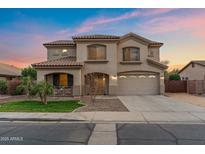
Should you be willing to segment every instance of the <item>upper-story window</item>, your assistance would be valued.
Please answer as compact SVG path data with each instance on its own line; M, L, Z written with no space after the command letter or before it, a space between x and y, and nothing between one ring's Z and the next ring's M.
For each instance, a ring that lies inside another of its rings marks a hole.
M88 60L105 60L106 58L106 46L104 45L94 44L96 45L89 45L88 48Z
M150 57L154 57L154 51L152 50L150 50L148 56Z
M123 61L140 61L140 49L136 47L127 47L123 48Z

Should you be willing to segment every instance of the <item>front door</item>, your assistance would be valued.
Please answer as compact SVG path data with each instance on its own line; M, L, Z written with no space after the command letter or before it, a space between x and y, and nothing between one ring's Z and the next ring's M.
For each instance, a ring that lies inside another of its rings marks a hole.
M104 81L105 79L101 76L99 76L99 77L95 79L96 91L97 94L100 95L104 95L105 93L105 86Z
M85 80L85 84L87 88L86 89L86 94L89 94L90 92L90 90L94 92L96 93L94 94L101 95L108 95L109 81L109 76L105 74L100 73L96 73L95 75L94 73L94 79L93 81L92 77L87 76ZM90 89L91 87L92 89L92 90Z

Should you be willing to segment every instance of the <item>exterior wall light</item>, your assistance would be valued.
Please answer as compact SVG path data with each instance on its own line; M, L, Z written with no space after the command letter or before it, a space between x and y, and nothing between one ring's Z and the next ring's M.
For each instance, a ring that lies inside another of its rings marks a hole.
M63 49L62 52L64 53L68 51L67 49Z
M159 78L162 80L164 80L164 77L162 76Z
M113 80L117 80L117 76L116 75L112 75L114 76L111 76L112 81Z

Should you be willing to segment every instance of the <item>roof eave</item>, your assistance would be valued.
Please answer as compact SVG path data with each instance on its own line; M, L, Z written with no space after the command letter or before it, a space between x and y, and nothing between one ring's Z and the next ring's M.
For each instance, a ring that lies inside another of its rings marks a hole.
M168 66L156 61L149 58L147 58L147 62L157 66L163 70L165 70L169 67Z

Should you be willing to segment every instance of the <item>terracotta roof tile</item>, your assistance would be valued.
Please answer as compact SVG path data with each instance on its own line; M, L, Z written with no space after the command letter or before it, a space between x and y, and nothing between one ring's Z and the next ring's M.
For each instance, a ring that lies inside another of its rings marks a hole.
M16 76L21 76L21 70L20 69L15 67L11 65L0 63L0 75Z
M75 36L71 37L75 40L76 39L120 39L120 36L110 35L81 35L77 36Z
M31 65L35 68L60 68L64 67L63 68L70 66L74 66L81 67L83 64L80 62L76 62L76 57L65 57L61 58L52 60L50 60L38 63L33 64Z
M74 46L75 44L73 40L59 40L55 41L42 44L45 46L52 46L50 45L55 46L63 45L70 46Z

